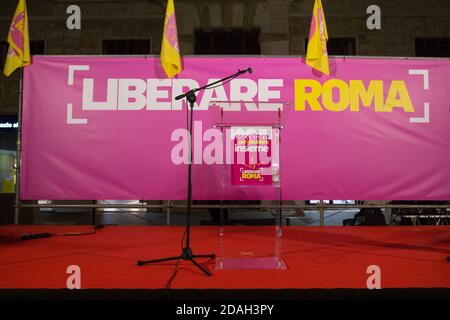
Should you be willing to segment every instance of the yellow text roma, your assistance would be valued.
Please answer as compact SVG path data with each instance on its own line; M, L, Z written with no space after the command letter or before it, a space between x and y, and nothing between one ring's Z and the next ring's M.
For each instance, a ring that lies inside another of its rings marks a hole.
M300 111L305 111L307 104L312 111L323 111L324 109L336 112L343 111L350 107L350 111L357 112L360 110L360 106L369 107L373 105L376 112L392 112L393 108L400 108L409 113L414 112L414 109L405 82L400 80L394 80L389 83L388 92L385 100L384 89L384 80L371 80L366 88L362 80L350 80L349 83L338 79L332 79L325 81L322 86L318 81L311 79L295 79L295 110Z

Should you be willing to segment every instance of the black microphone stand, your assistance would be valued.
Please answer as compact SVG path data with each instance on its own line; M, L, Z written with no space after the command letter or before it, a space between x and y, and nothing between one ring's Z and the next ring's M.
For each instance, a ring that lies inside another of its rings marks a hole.
M190 261L206 275L211 276L211 272L199 264L195 259L198 258L206 258L215 259L216 254L194 255L190 246L190 230L191 224L192 202L192 140L193 119L194 105L197 99L195 93L201 90L207 89L219 84L224 85L226 81L230 81L247 72L252 73L252 69L249 68L245 70L240 70L234 74L199 88L192 89L187 92L175 97L175 100L186 98L187 102L188 122L188 128L190 140L189 147L188 181L187 194L187 204L186 227L186 243L182 250L182 255L152 260L140 260L136 262L138 266L149 264L183 259Z

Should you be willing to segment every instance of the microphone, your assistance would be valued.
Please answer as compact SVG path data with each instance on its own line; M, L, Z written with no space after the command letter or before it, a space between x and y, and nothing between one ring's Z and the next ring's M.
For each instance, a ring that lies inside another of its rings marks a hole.
M245 70L243 70L243 73L249 72L247 73L252 74L252 68L250 67Z
M253 72L251 67L248 67L248 68L244 70L239 70L238 68L238 72L233 75L209 84L205 86L200 88L192 89L189 91L185 93L183 93L175 97L175 100L179 100L188 97L188 98L194 96L194 100L195 102L195 98L194 93L196 92L210 87L226 80L233 79L240 75L247 73L252 74L252 72Z
M247 73L252 74L252 68L248 67L250 68L248 68L244 70L239 70L239 74L241 75L246 73L249 72Z

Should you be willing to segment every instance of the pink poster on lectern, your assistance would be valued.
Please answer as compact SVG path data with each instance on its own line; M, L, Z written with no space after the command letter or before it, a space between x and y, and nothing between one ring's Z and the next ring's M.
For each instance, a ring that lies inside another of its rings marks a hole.
M235 186L268 186L272 185L272 133L272 127L231 127L231 136L233 143L234 162L231 165L232 176L231 174L231 184Z
M157 57L99 57L47 56L33 58L33 64L25 69L24 80L21 199L79 200L108 199L180 200L186 197L189 142L193 144L193 199L272 199L262 188L232 188L224 193L221 189L222 164L233 159L212 119L212 101L233 101L222 110L236 120L245 122L248 114L263 115L284 106L291 109L280 133L280 166L283 200L325 199L450 200L450 105L449 90L450 59L416 59L330 58L330 76L316 74L300 57L217 57L213 58L187 57L183 59L184 71L174 79L166 79ZM249 67L254 70L214 89L198 92L194 112L193 134L190 138L186 129L186 101L173 99L179 94Z

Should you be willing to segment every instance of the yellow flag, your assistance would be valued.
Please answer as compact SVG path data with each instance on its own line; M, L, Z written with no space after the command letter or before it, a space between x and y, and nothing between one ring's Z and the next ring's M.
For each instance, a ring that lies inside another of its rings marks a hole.
M173 0L168 0L166 11L164 28L161 51L160 57L161 63L168 77L171 78L177 74L182 71L181 59L179 50L178 39L177 27L176 23L175 10Z
M327 75L329 75L329 66L327 48L328 35L327 30L325 18L322 5L321 0L315 0L313 11L313 15L311 21L308 45L307 50L306 59L306 63L313 68L318 70Z
M28 20L26 6L26 0L19 0L10 28L7 40L9 47L3 72L7 77L18 68L26 66L31 64L29 43Z

